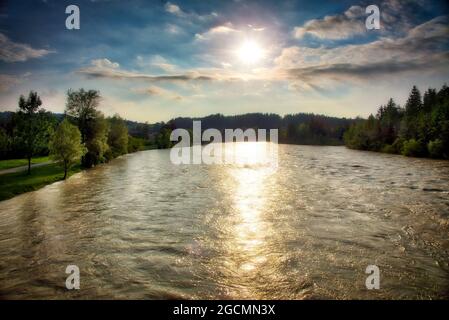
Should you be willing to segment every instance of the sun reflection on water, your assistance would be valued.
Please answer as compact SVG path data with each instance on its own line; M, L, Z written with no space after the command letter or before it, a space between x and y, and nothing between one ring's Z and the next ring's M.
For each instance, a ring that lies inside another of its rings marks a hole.
M245 164L226 167L230 177L229 183L234 183L230 196L233 209L233 218L229 220L228 230L230 235L228 240L226 258L232 266L233 282L240 283L248 282L254 284L268 262L269 245L267 241L273 231L270 223L267 219L266 204L268 192L267 183L274 172L267 166L259 165L260 160L266 153L267 147L266 143L259 143L244 142L235 145L235 164ZM252 288L252 292L237 292L234 296L257 296L257 286L249 285L245 288Z

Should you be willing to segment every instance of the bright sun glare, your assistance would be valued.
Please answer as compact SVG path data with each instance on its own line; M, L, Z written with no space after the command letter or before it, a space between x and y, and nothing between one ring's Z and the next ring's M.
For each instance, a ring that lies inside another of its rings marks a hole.
M262 59L264 54L264 50L255 42L254 41L246 40L237 51L237 55L242 62L246 64L254 64L258 62Z

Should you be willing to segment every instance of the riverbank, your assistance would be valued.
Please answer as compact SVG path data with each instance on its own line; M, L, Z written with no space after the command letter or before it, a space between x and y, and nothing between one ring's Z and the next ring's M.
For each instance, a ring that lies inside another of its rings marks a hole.
M6 200L14 197L20 194L37 190L47 185L58 181L63 180L64 173L61 167L58 163L52 163L44 166L38 167L32 169L31 175L28 175L26 171L11 173L2 175L0 179L0 201ZM82 170L80 164L76 164L68 173L68 177Z
M24 193L37 190L52 183L63 180L64 172L60 164L53 162L54 163L44 164L41 166L38 165L31 169L31 175L28 175L26 170L24 171L17 172L0 175L0 201L7 200ZM87 169L87 168L82 167L80 162L79 162L71 168L67 174L67 179L74 174ZM136 152L150 150L152 149L145 149ZM43 156L42 159L38 158L41 162L44 158ZM100 165L108 164L109 163L104 163ZM122 156L115 158L116 159Z

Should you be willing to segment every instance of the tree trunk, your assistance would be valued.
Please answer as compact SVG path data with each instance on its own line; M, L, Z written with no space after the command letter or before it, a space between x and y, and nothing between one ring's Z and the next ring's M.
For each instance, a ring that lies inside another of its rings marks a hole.
M30 175L31 173L31 157L28 157L28 170L27 174Z

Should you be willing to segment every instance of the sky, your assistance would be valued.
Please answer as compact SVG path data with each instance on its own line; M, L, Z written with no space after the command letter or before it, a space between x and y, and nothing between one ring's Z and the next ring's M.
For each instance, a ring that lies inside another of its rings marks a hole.
M98 89L102 97L100 109L107 115L119 114L129 120L154 122L165 121L178 116L202 116L218 113L229 115L256 112L284 114L307 112L343 117L368 116L391 97L403 105L412 86L417 85L422 91L430 87L440 88L444 83L449 83L449 7L446 1L409 0L359 1L299 1L193 0L189 1L49 0L0 1L0 111L16 110L19 95L36 90L43 100L43 107L54 112L64 112L67 89ZM368 30L364 23L369 15L365 10L368 5L377 5L380 11L380 30ZM80 10L80 30L66 29L66 8L76 4Z

